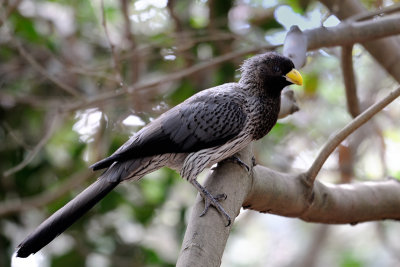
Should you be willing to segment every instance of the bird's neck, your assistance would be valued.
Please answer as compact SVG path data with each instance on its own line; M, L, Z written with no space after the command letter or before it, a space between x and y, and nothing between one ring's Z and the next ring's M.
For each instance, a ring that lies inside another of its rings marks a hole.
M254 125L253 132L253 139L257 140L261 138L267 134L272 128L276 123L280 109L280 97L265 97L256 99L257 102L253 111L254 121L258 122Z
M241 78L238 82L246 93L246 94L264 99L273 99L280 98L281 92L281 86L277 86L273 84L267 84L262 81L257 81L257 82L251 79Z

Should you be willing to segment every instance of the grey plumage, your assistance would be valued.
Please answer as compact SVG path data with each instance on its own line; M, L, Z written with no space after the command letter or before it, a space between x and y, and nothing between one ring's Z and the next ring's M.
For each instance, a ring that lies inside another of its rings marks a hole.
M280 105L280 94L282 89L289 84L296 83L301 84L301 77L294 69L293 63L287 58L283 57L276 53L267 53L247 59L241 67L242 77L238 83L227 83L198 93L160 116L134 135L112 155L92 165L92 170L106 169L98 180L69 203L44 222L29 236L20 244L17 253L17 257L26 257L42 248L79 218L118 184L125 180L138 180L146 174L164 166L167 166L180 172L181 176L189 181L204 195L205 189L195 181L197 175L207 167L212 165L233 155L248 145L251 141L259 139L268 133L277 121ZM218 202L207 192L206 196L211 202L227 219L229 225L230 219Z

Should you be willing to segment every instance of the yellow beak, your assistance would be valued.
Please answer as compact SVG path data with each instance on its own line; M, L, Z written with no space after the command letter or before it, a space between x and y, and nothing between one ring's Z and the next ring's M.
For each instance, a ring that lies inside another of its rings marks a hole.
M286 79L286 80L290 82L298 85L302 85L303 83L303 79L301 75L296 69L292 69L290 72L285 75Z

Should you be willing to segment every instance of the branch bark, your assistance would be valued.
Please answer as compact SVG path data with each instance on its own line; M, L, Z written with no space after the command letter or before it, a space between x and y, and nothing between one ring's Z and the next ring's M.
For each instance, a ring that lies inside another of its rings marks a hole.
M393 101L400 96L400 87L399 87L388 94L386 97L373 105L366 110L349 123L341 130L329 139L325 145L321 150L316 159L311 166L307 172L307 179L310 184L314 183L316 177L326 160L338 145L346 138L357 129L368 121L377 113Z
M308 222L328 223L332 224L355 223L375 220L390 219L400 220L400 215L398 207L400 203L400 182L394 179L379 182L335 185L327 185L315 180L315 178L326 159L345 138L400 95L400 87L372 106L352 121L328 141L308 171L304 173L296 174L281 173L262 166L254 166L251 174L247 173L239 166L235 165L228 167L229 163L219 164L217 169L209 174L204 186L214 194L225 192L229 197L222 203L226 212L233 218L232 225L242 206L249 209L290 217L296 217ZM199 218L203 208L203 199L198 195L185 235L177 266L219 266L231 227L225 227L221 222L220 214L214 210L210 210L206 217ZM251 145L239 152L239 157L251 167L253 153Z
M362 44L365 48L378 63L398 82L400 82L400 64L397 63L400 61L400 53L397 52L400 50L400 45L397 37L392 37L388 38L373 40L377 38L371 38L372 41L366 42ZM340 1L334 0L320 0L330 11L340 19L343 20L351 18L357 15L360 15L364 13L368 14L367 10L359 1L355 0ZM398 27L400 26L399 19L398 17L393 22L393 26ZM389 16L393 18L400 15L395 16ZM370 21L372 22L376 22L380 20ZM400 33L392 33L394 35ZM374 29L379 30L379 27Z
M307 38L307 50L315 50L323 47L340 46L369 41L373 39L385 37L397 34L400 34L400 15L393 16L387 18L383 18L375 21L369 21L357 22L359 26L353 27L352 23L348 23L334 27L322 27L310 30L304 31L304 34ZM228 53L206 62L202 62L174 73L164 75L156 80L137 83L129 87L113 92L108 92L100 94L95 97L81 101L76 101L63 107L63 111L74 111L78 109L86 108L127 94L131 94L135 91L142 90L162 85L186 77L195 73L230 60L250 54L276 49L282 45L265 45L241 50ZM387 71L400 82L400 64L393 66L386 62L383 66L388 67ZM393 55L384 55L385 58L393 58ZM398 60L391 63L396 63L400 60ZM335 36L336 40L331 36ZM393 49L388 51L394 51Z
M226 211L233 219L238 215L241 206L262 212L266 212L289 217L296 217L308 222L331 223L339 224L348 223L353 224L372 220L393 219L400 220L400 214L397 207L400 203L400 182L394 179L380 182L336 185L326 185L314 180L325 161L334 150L344 139L400 95L400 86L382 100L372 106L352 121L328 141L308 171L300 174L289 174L277 172L262 166L255 166L250 175L238 166L228 167L225 163L209 174L204 186L214 193L226 193L229 198L222 203ZM208 213L206 217L198 218L202 210L203 201L198 195L185 235L177 266L219 266L231 227L224 227L218 213L213 210ZM308 43L308 49L312 49L314 44L320 42L328 46L323 39L316 38L313 31L305 31ZM239 153L239 157L248 165L253 151L250 146ZM346 29L350 35L353 28L347 28L345 24L335 27L339 32ZM353 44L348 37L342 40L345 45ZM364 41L370 38L369 34L363 35ZM290 54L291 46L287 46L286 54ZM325 28L319 29L324 34ZM361 41L357 36L354 40ZM302 56L294 55L296 59ZM363 30L358 29L358 34Z
M312 222L334 224L356 224L356 223L376 220L391 219L400 220L400 213L398 207L400 204L400 182L395 179L391 179L383 181L333 185L324 184L316 180L312 189L303 181L304 177L302 174L298 175L280 173L262 166L255 166L254 171L252 189L249 194L243 205L248 208L262 212L266 212L289 217L296 217L308 222Z
M377 20L372 20L348 23L344 22L335 27L326 27L318 28L318 30L307 30L303 32L307 37L309 46L308 47L309 50L313 50L322 47L327 47L349 45L356 43L364 43L376 39L395 35L399 34L400 26L399 22L400 18L400 15L391 15Z
M354 118L359 115L360 111L360 107L358 98L357 93L356 81L353 67L353 63L352 56L353 46L351 45L349 46L343 46L341 53L341 67L345 89L346 94L347 108L352 117Z
M304 174L291 174L283 173L258 165L253 168L250 174L240 167L232 163L219 164L218 168L210 173L205 182L205 186L212 193L226 193L229 197L221 204L234 221L239 212L241 207L265 213L269 213L289 217L296 217L308 222L335 224L354 224L367 221L389 219L400 220L399 206L400 202L400 182L394 179L376 182L370 182L351 184L327 185L315 180L313 189L306 183ZM232 225L226 228L222 222L224 218L214 209L210 209L206 216L199 217L204 207L204 200L198 195L190 218L177 264L177 266L220 266L222 256ZM239 157L247 164L251 164L252 146L248 147L239 153Z

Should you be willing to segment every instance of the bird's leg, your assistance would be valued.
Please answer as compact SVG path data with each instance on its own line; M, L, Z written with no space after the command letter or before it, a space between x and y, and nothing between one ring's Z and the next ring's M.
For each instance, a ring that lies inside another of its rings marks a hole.
M238 156L234 155L232 156L227 158L221 161L220 163L225 162L230 162L235 163L242 167L248 172L250 172L250 167L239 158Z
M204 216L207 212L210 206L212 206L216 208L221 215L225 216L228 222L226 226L227 228L231 223L231 219L230 217L224 209L219 203L220 200L224 200L227 198L226 194L219 194L215 196L214 196L210 193L201 185L197 182L198 181L194 179L190 181L200 193L202 196L205 202L205 207L203 211L200 215L200 217Z

